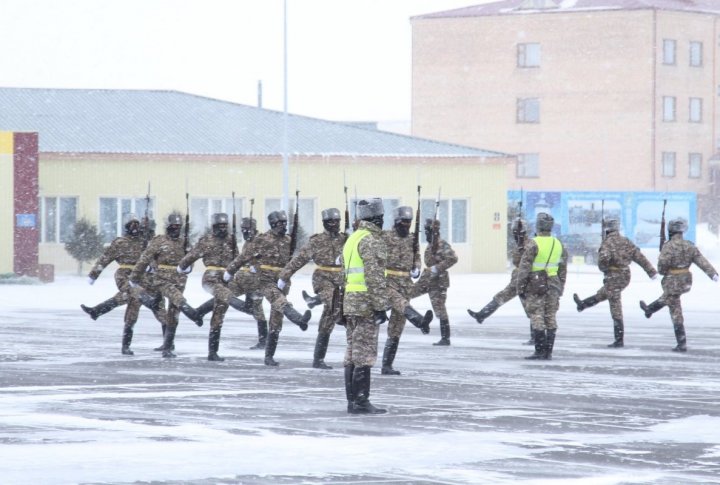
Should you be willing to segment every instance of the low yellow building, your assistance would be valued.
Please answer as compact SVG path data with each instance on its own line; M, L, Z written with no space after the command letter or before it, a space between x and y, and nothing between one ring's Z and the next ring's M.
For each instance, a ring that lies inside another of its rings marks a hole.
M417 206L417 184L422 186L422 218L434 216L436 199L440 190L439 218L443 224L443 235L459 253L458 272L497 272L506 268L506 164L515 161L510 155L293 115L287 117L287 151L283 144L285 120L283 113L176 92L159 91L21 89L0 89L0 130L37 132L39 141L38 235L40 264L53 264L57 273L72 271L78 266L63 249L75 221L83 217L98 225L108 243L122 231L122 215L131 211L142 217L146 209L145 198L150 187L150 213L158 222L158 231L163 231L163 221L172 210L185 214L189 204L192 231L196 235L208 227L211 213L222 211L233 214L233 191L237 216L249 216L251 208L263 231L268 212L283 207L283 153L288 153L289 206L293 209L295 189L300 191L300 226L309 234L322 230L320 211L330 207L345 208L344 186L348 188L348 205L352 213L355 198L382 197L386 205L386 227L392 226L391 209L403 205ZM9 220L12 209L2 204L2 216ZM13 271L3 259L0 273Z

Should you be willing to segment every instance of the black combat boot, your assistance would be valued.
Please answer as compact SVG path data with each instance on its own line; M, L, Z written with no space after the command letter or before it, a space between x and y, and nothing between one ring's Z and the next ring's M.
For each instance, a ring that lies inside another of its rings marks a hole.
M228 302L229 306L230 306L234 309L252 316L254 316L254 312L251 304L248 306L246 302L236 297L231 297Z
M265 353L264 364L267 366L278 366L279 364L274 360L274 356L277 346L279 338L279 332L270 332L268 335L267 342L265 348Z
M308 308L312 309L314 307L322 304L322 300L321 300L319 295L311 296L304 290L302 292L302 296L304 300L307 304Z
M555 339L556 333L556 329L549 329L546 331L545 354L544 360L552 360L552 355Z
M288 318L292 322L296 324L300 327L302 331L306 331L308 327L307 323L311 318L311 313L308 309L302 315L294 309L292 305L288 303L283 310L284 316Z
M613 348L619 348L624 347L624 323L622 319L613 319L614 338L614 342L608 345L608 347Z
M529 340L523 343L523 345L534 345L534 332L532 328L532 324L530 324L530 336Z
M326 333L321 333L319 332L317 336L315 348L314 353L313 368L324 369L332 369L332 367L326 364L324 360L329 342L330 334Z
M268 326L266 321L262 320L258 321L257 320L258 338L258 342L253 346L249 348L252 350L261 349L265 349L267 340L268 332Z
M475 319L477 323L482 324L484 320L494 313L500 306L495 300L491 300L488 304L479 311L475 312L469 309L467 311L469 315Z
M353 410L355 397L353 391L353 374L355 366L352 364L344 367L345 386L347 401L347 412L351 414Z
M683 323L679 323L681 324L674 325L674 330L676 338L677 344L672 350L676 352L687 352L686 340L686 336L684 327Z
M206 314L211 312L214 308L215 300L213 297L202 304L198 307L197 307L196 311L199 318L204 318Z
M577 307L577 312L581 312L585 309L594 306L599 303L598 299L597 299L596 295L591 296L583 300L580 299L576 293L572 295Z
M415 326L420 329L423 334L429 334L430 330L430 323L434 316L432 311L430 310L427 311L424 316L417 312L412 306L409 305L404 308L403 314L406 318L409 321Z
M194 322L198 327L203 327L203 319L198 313L196 309L192 307L185 301L179 308L182 313L188 318Z
M545 330L539 331L534 329L534 338L535 352L531 355L524 358L530 360L534 360L545 359L546 355L546 334Z
M449 320L445 319L440 319L440 327L441 339L437 342L432 345L439 346L450 346L450 329Z
M654 313L665 307L665 303L660 301L661 300L656 300L652 302L648 305L643 301L641 299L640 304L640 308L644 311L646 318L650 318L652 315Z
M353 375L352 388L355 397L351 412L351 414L382 414L387 412L385 409L377 408L370 403L369 398L370 392L371 366L362 366L354 368Z
M399 337L388 337L385 344L382 361L382 365L381 374L386 375L401 375L400 371L394 370L392 366L396 355L399 343Z
M133 334L133 327L125 325L123 332L121 352L124 355L134 355L134 352L129 348L132 342Z
M80 305L83 311L87 313L93 320L97 320L98 317L110 311L120 305L113 299L115 298L110 298L93 307L89 307L82 304Z
M174 340L177 327L172 327L168 326L165 330L163 347L162 352L162 358L173 358L177 355L173 352L174 348Z
M140 291L138 297L139 300L142 305L149 309L154 313L158 311L160 307L160 304L162 300L162 296L160 295L153 297L144 291Z
M209 353L208 354L208 361L223 361L226 360L218 355L219 344L221 332L221 327L210 329L208 344Z

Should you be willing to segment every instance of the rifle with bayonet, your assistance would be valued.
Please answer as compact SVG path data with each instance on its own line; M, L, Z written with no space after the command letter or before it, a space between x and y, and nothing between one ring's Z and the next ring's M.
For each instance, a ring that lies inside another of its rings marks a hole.
M605 232L605 228L604 207L604 199L602 199L601 202L601 241L604 241L606 236Z
M231 241L232 247L232 256L234 260L238 255L237 232L237 220L235 200L235 193L236 192L232 191L232 204L233 208L232 219L232 237Z
M516 243L520 248L524 247L525 242L525 238L527 234L525 229L523 226L523 220L522 216L523 206L523 189L521 188L520 198L518 204L518 210L516 226L516 234L514 234Z
M348 189L344 174L344 196L345 198L344 229L345 234L348 235L350 232L349 210L348 197Z
M290 257L294 254L297 244L297 239L299 227L299 190L296 190L296 198L295 211L293 217L293 224L291 232L290 251Z
M189 232L190 226L189 201L189 193L186 188L186 211L184 233L184 242L183 246L185 254L189 253L190 247L190 236Z
M146 203L145 212L143 223L143 250L147 248L150 238L150 216L149 218L150 210L150 205L151 183L152 182L148 181L148 188L145 200Z
M435 206L432 231L431 250L432 255L435 256L439 248L440 230L438 221L439 213L440 202L441 192L441 188L439 188Z
M667 240L665 226L666 228L666 221L665 217L666 209L667 199L663 199L663 206L661 218L660 229L660 234L659 249L661 252L664 245Z
M420 228L421 200L421 185L417 185L417 208L415 218L415 230L413 236L413 269L420 267L419 261L420 255L420 244L419 242Z

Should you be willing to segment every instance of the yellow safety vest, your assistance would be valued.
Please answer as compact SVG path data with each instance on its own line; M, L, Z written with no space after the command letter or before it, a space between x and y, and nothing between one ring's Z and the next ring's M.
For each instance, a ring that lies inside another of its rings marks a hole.
M366 292L367 288L365 280L364 267L364 262L358 251L358 247L361 240L365 237L371 234L369 230L365 229L359 229L350 235L343 248L343 257L346 283L345 292Z
M549 276L555 276L557 275L563 247L561 242L556 238L552 236L536 236L534 239L538 247L538 253L533 261L532 270L534 272L546 270Z

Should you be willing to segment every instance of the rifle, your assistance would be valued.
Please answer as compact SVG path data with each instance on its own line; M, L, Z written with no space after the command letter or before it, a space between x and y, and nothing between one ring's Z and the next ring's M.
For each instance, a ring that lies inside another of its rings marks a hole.
M661 217L660 232L660 237L659 248L661 252L666 241L667 241L665 229L666 224L665 217L667 199L663 199L663 208Z
M146 203L144 219L143 224L143 249L147 249L149 243L150 235L150 226L149 211L150 203L151 183L152 182L148 181L148 187L147 194L145 198Z
M295 212L293 216L293 224L291 232L290 251L290 256L292 256L295 251L297 244L297 239L299 224L299 190L296 190L296 199Z
M236 213L235 197L235 193L236 192L232 191L232 203L233 207L232 220L232 240L231 238L232 246L232 256L234 260L238 254L237 237L237 227L236 222L237 218Z
M523 230L522 224L522 217L523 195L523 190L521 187L521 191L520 198L518 204L517 226L516 233L517 231L516 238L516 242L519 247L524 247L525 241L526 231Z
M345 211L344 216L345 220L344 229L346 236L350 231L349 213L348 196L348 188L346 183L345 174L344 172L344 187L345 207Z
M606 236L605 231L604 209L604 199L602 199L601 202L601 241L604 241Z
M190 222L189 207L189 193L186 186L186 214L185 218L184 237L184 246L183 244L185 254L189 253L189 226Z
M419 249L420 246L419 241L419 237L421 205L421 185L417 185L417 189L418 197L416 214L415 221L415 230L413 236L413 269L419 267L418 261L420 256Z
M436 200L435 207L433 222L432 234L431 247L431 252L434 257L437 252L439 245L439 237L440 239L438 219L440 202L441 192L441 187L438 191L438 196Z
M357 192L357 186L354 186L354 194L355 198L354 203L354 221L355 223L358 219L357 213L358 201L359 203Z

